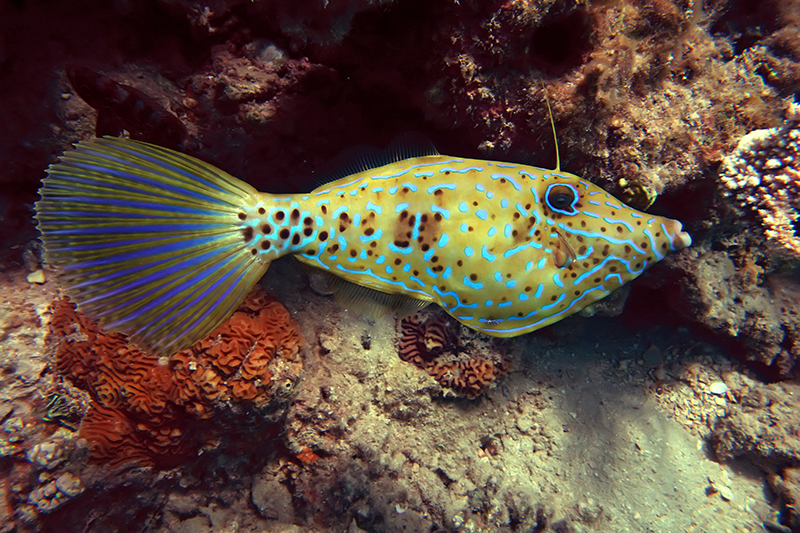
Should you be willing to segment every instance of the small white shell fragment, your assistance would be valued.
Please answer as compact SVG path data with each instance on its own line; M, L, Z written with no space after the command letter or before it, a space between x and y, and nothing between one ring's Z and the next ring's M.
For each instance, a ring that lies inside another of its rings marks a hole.
M728 502L733 501L734 497L733 490L729 487L723 486L718 487L720 496L723 500Z
M722 395L726 394L728 390L728 386L724 382L720 381L713 381L709 386L709 391L713 394L718 395Z
M26 278L29 283L44 284L46 280L45 279L44 271L41 269L35 271L28 274Z

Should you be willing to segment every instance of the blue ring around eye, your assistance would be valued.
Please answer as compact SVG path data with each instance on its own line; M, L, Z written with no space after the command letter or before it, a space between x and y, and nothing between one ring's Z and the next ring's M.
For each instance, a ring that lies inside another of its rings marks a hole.
M568 183L557 183L549 184L545 192L544 199L546 204L552 211L566 215L573 216L579 214L579 212L575 207L580 198L580 194L576 187ZM574 195L573 200L568 208L557 208L552 205L549 200L550 191L555 187L567 187L572 190Z

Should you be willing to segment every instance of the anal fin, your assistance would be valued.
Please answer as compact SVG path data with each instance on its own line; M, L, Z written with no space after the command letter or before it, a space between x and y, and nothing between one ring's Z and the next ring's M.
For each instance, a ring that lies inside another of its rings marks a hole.
M430 302L413 298L400 294L391 294L376 290L345 280L306 263L298 256L294 256L302 270L310 274L323 274L328 282L328 286L338 304L343 307L371 319L376 319L390 312L395 312L398 319L406 318L427 306Z
M333 292L334 297L341 306L371 319L376 319L390 312L395 312L398 319L406 318L427 306L430 302L413 298L400 294L392 294L386 293L353 283L329 274L330 287Z

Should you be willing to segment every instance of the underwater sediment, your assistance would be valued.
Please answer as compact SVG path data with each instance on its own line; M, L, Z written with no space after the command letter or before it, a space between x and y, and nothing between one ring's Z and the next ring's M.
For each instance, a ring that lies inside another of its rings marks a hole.
M799 6L793 1L637 2L514 1L254 2L222 1L205 4L170 2L108 6L97 1L54 7L19 1L0 6L0 130L4 172L0 174L0 290L8 309L0 316L3 531L711 531L800 530L797 380L800 375L800 283L798 249L797 89L800 83ZM452 321L434 307L411 319L366 319L337 305L320 281L284 259L271 266L258 293L215 340L166 360L140 351L117 334L102 332L68 307L54 271L42 261L31 209L46 167L73 143L100 135L125 135L199 157L267 192L303 193L317 186L338 153L357 144L385 145L401 131L415 130L431 138L442 153L551 167L556 164L544 93L552 106L563 169L596 184L637 209L679 219L694 243L589 310L533 334L509 340L490 339ZM261 331L277 317L293 327L288 349Z

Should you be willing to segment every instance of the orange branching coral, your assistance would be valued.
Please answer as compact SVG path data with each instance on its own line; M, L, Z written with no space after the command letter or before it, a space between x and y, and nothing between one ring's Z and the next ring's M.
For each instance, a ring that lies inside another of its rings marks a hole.
M164 361L129 344L124 334L105 334L99 326L76 311L74 305L66 298L55 303L50 335L55 343L56 370L77 386L89 392L93 401L79 428L79 433L92 444L92 455L95 460L116 465L132 461L162 467L174 465L195 452L202 439L200 427L213 428L213 423L200 423L213 415L216 406L245 402L268 413L283 404L288 390L292 389L301 369L298 354L304 342L296 324L283 306L258 287L226 323L194 346Z
M401 358L426 371L442 385L470 399L477 397L495 383L496 379L508 369L503 357L484 354L473 354L459 346L457 331L458 326L443 314L424 321L417 314L402 320L399 354Z

